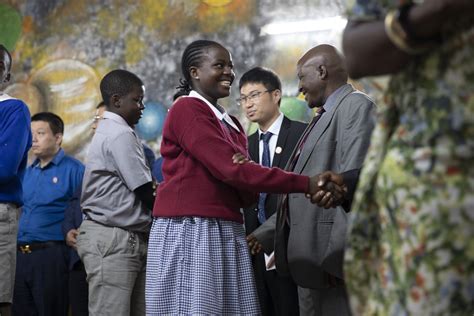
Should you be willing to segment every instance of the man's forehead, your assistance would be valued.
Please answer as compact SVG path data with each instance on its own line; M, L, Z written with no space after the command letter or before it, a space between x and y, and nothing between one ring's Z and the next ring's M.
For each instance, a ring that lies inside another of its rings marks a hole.
M31 124L31 129L34 131L48 132L52 134L54 134L51 127L50 123L46 121L38 120L36 121L32 121Z
M303 70L308 67L311 63L310 64L309 60L305 59L304 61L303 59L299 61L297 65L297 71L299 72Z
M242 91L246 90L251 91L249 92L255 91L262 87L265 88L264 84L260 82L248 82L243 85L242 86L240 90Z
M298 71L312 66L321 64L323 61L322 56L318 55L313 55L311 56L307 56L307 57L303 59L303 58L298 62L297 67Z
M311 65L322 60L323 57L319 54L310 54L304 56L300 59L300 63L302 66L306 66Z

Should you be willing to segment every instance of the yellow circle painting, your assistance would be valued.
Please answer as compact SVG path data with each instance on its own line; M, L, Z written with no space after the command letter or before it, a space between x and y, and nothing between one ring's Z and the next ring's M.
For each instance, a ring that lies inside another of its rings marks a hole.
M231 0L201 0L205 3L210 6L223 6L227 5L233 1Z
M42 109L56 113L64 120L65 126L65 132L63 140L63 148L70 153L81 148L90 137L90 126L92 122L92 118L97 104L101 99L99 91L99 79L94 69L78 60L66 59L62 59L48 63L43 67L33 72L28 83L34 86L40 91L44 101Z

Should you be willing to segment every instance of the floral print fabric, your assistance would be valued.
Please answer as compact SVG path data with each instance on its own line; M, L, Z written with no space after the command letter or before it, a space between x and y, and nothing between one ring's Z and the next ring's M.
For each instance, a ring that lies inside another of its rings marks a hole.
M344 269L352 308L354 315L474 315L474 22L461 18L444 30L442 44L425 55L419 56L405 69L391 78L383 104L379 104L378 123L372 136L371 145L363 168L351 215ZM398 7L402 1L382 1L358 0L349 5L349 19L353 21L382 20L388 10Z

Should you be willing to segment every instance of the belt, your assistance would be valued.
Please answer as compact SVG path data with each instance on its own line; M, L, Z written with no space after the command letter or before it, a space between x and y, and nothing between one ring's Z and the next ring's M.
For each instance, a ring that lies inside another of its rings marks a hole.
M87 214L84 213L85 209L83 209L84 216L84 220L92 221L93 222L99 225L106 227L113 228L117 228L128 232L132 234L136 234L138 237L143 239L147 241L148 243L149 236L149 232L134 231L128 230L128 229L116 226L112 226L106 225L93 219Z
M18 245L18 251L19 251L24 254L28 254L34 251L51 247L59 245L63 245L65 243L62 241L48 241L44 242L36 242L25 244Z

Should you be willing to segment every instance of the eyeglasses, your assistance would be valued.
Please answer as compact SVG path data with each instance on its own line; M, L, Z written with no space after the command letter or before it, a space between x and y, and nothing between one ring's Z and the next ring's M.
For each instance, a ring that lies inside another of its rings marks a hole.
M243 96L235 100L237 101L238 105L242 105L245 104L250 101L255 101L263 94L268 92L269 93L275 90L266 90L264 91L256 91L251 93L247 96Z

